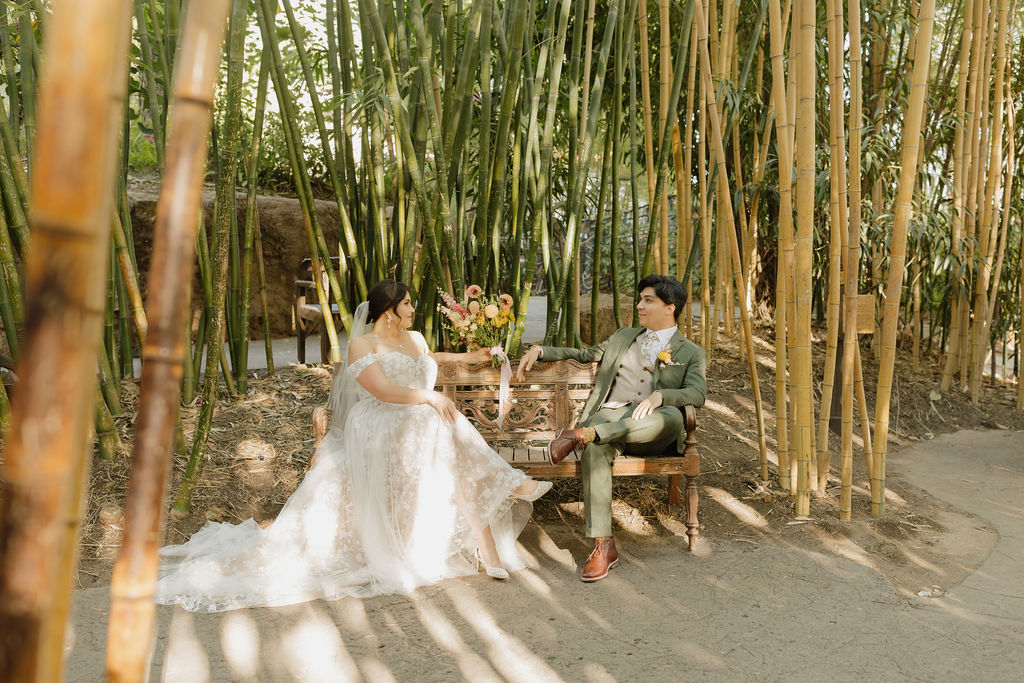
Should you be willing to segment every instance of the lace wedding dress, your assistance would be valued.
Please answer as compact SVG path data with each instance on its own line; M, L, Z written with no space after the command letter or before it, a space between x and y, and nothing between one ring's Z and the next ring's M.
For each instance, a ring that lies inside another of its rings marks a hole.
M475 534L489 523L503 564L510 572L527 566L514 543L533 510L531 504L508 495L528 478L494 452L462 414L454 424L446 424L430 404L404 405L381 402L360 386L343 424L334 424L318 449L314 463L273 524L263 530L251 519L237 525L209 522L185 544L162 548L156 601L162 604L179 604L190 611L213 612L245 607L293 604L320 598L405 593L448 577L474 573ZM353 378L376 362L393 384L424 389L433 388L438 366L428 354L414 357L398 352L366 355L344 369Z

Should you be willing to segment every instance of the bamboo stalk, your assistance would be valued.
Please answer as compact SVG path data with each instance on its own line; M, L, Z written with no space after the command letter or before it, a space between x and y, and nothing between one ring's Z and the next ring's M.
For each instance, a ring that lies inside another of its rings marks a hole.
M918 148L930 62L931 39L934 22L935 0L922 0L919 16L916 50L902 140L900 181L894 211L895 216L890 254L890 268L883 322L882 358L878 374L871 488L872 495L871 514L877 516L885 513L884 491L890 403L895 357L895 347L898 310L903 281L907 231L911 209L911 202L918 164Z
M860 0L848 0L848 14L850 61L849 162L850 194L846 265L843 364L843 370L840 484L840 520L847 521L852 518L852 483L853 453L852 446L855 360L859 349L858 341L857 316L860 262L861 186L861 147L863 114L862 89L861 18ZM865 451L870 440L865 438Z
M111 582L111 613L108 631L107 676L112 681L139 681L145 678L155 614L153 599L158 568L157 548L161 540L164 517L163 499L170 455L174 444L179 385L183 377L186 338L181 333L188 320L189 287L207 147L205 143L212 123L213 98L230 0L215 0L191 5L186 20L174 93L167 161L156 216L153 259L150 270L147 305L152 330L142 351L145 382L140 398L136 434L136 454L128 491L123 541Z
M241 272L240 323L243 333L240 338L240 347L236 366L238 391L244 395L247 390L250 302L251 302L252 252L258 218L256 196L265 106L268 84L270 58L264 48L259 71L252 138L248 152L246 205ZM267 353L268 370L273 371L273 358L268 335L267 338ZM260 280L261 301L266 298L265 283ZM268 333L269 320L264 309L263 328Z
M232 216L236 214L235 182L239 142L241 61L230 57L241 52L248 7L246 0L233 0L228 30L229 51L224 143L220 151L218 182L216 190L215 231L212 253L212 315L208 322L206 364L202 392L202 404L188 463L174 505L175 511L180 514L188 511L193 491L201 469L205 447L211 426L219 388L218 366L223 365L223 373L229 393L234 394L232 374L226 366L223 356L223 347L226 330L224 324L228 253L230 246L229 233L232 228ZM220 14L210 15L211 22ZM325 321L331 317L328 311Z
M83 486L88 463L85 438L94 416L96 394L95 365L101 339L103 278L109 253L109 230L116 165L116 122L120 122L126 76L130 6L122 0L98 0L88 3L56 0L47 33L47 66L40 79L38 128L31 194L33 222L31 253L26 272L27 330L5 459L3 505L0 509L0 633L0 678L15 681L56 681L63 675L62 657Z
M723 137L714 93L711 82L711 61L708 46L708 38L701 0L695 0L694 6L699 29L699 48L703 67L702 74L708 93L708 105L712 127L711 144L715 154L718 169L719 201L724 208L725 222L723 228L728 234L732 260L733 277L738 291L745 291L745 286L734 225L726 165L725 154L722 144ZM759 384L756 366L756 357L749 313L744 297L739 297L741 317L741 328L746 347L747 359L753 390L758 433L760 462L762 479L768 480L767 449Z
M830 162L829 166L830 186L830 248L826 354L819 407L817 446L817 492L824 495L830 468L829 427L837 356L841 305L841 287L844 241L847 236L848 215L845 140L843 120L843 39L842 30L844 22L841 0L827 0L828 69L830 85Z

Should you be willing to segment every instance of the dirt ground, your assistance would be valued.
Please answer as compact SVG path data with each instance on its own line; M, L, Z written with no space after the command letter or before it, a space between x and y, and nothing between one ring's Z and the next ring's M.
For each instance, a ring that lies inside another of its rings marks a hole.
M746 366L729 342L718 349L708 374L709 400L699 415L698 439L701 456L701 533L708 538L749 544L776 543L811 551L838 554L851 543L869 554L880 572L905 596L918 592L922 586L955 584L971 569L971 561L952 575L942 561L952 549L976 543L977 560L985 555L993 540L973 533L966 542L947 521L952 508L896 478L888 478L887 514L877 518L869 516L870 497L859 433L855 425L853 523L839 523L838 438L832 435L832 465L826 492L812 496L810 516L801 520L794 517L793 500L777 481L761 482L754 409ZM252 517L259 523L271 521L302 478L313 451L310 411L325 401L331 377L326 366L292 366L270 377L260 370L245 398L222 400L218 406L203 469L189 516L168 520L167 542L180 544L208 520L236 522ZM917 373L902 361L897 366L890 434L892 451L955 430L980 428L1024 430L1024 415L1013 408L1014 385L986 386L980 406L974 406L957 388L944 396L938 392L939 368L930 361ZM84 524L78 587L83 588L108 583L119 540L119 529L100 520L102 510L122 505L127 484L137 384L125 383L125 414L116 419L122 444L114 461L94 461L88 511ZM640 542L675 536L682 524L681 510L668 506L665 478L632 477L615 480L613 516L617 535ZM563 478L535 508L534 519L552 534L578 533L582 525L582 482ZM773 478L775 473L774 378L768 354L761 354L759 374ZM199 408L183 408L186 441L190 443ZM187 458L176 456L170 489L176 492ZM865 372L870 379L878 371L865 346ZM873 405L874 386L868 383L868 404Z
M838 482L831 475L825 494L813 496L809 518L795 518L791 497L774 482L760 482L754 414L746 367L727 343L709 370L709 401L699 415L701 530L696 552L687 553L681 510L668 506L665 482L658 478L622 478L615 483L615 529L623 562L607 579L594 585L578 582L577 571L590 549L582 534L580 483L562 479L539 504L521 542L535 564L501 584L481 575L442 582L414 594L204 615L159 607L151 681L378 680L777 680L947 680L973 674L980 680L1013 680L1024 665L1024 600L1012 580L1023 557L1019 490L1024 486L1024 416L1012 409L1013 385L988 386L979 408L958 392L938 394L938 369L930 363L916 373L905 363L897 364L886 515L873 519L860 451L856 450L852 522L838 522ZM293 366L252 381L248 397L221 403L191 516L168 522L168 542L181 542L209 519L271 521L306 469L313 447L308 415L326 396L329 380L327 368ZM95 463L68 649L68 681L102 678L109 578L119 530L100 521L101 507L123 501L134 400L129 395L127 415L118 419L123 445L115 461ZM759 359L770 450L774 452L774 388L768 352ZM196 408L184 410L187 438L195 422ZM185 465L182 456L174 464L173 489ZM868 377L877 372L865 347ZM946 489L960 485L960 499Z

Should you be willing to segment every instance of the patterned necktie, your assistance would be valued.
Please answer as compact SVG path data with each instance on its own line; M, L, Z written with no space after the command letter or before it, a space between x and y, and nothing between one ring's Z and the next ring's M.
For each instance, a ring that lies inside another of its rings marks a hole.
M645 366L649 366L653 364L651 357L651 352L654 345L657 340L657 334L651 330L646 330L641 337L639 344L642 363Z

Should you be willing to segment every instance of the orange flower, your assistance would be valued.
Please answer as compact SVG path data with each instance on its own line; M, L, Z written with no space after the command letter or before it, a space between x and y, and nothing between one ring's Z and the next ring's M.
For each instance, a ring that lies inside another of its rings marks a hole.
M657 359L663 363L667 363L671 362L672 358L671 357L671 353L667 350L663 350L657 354Z

